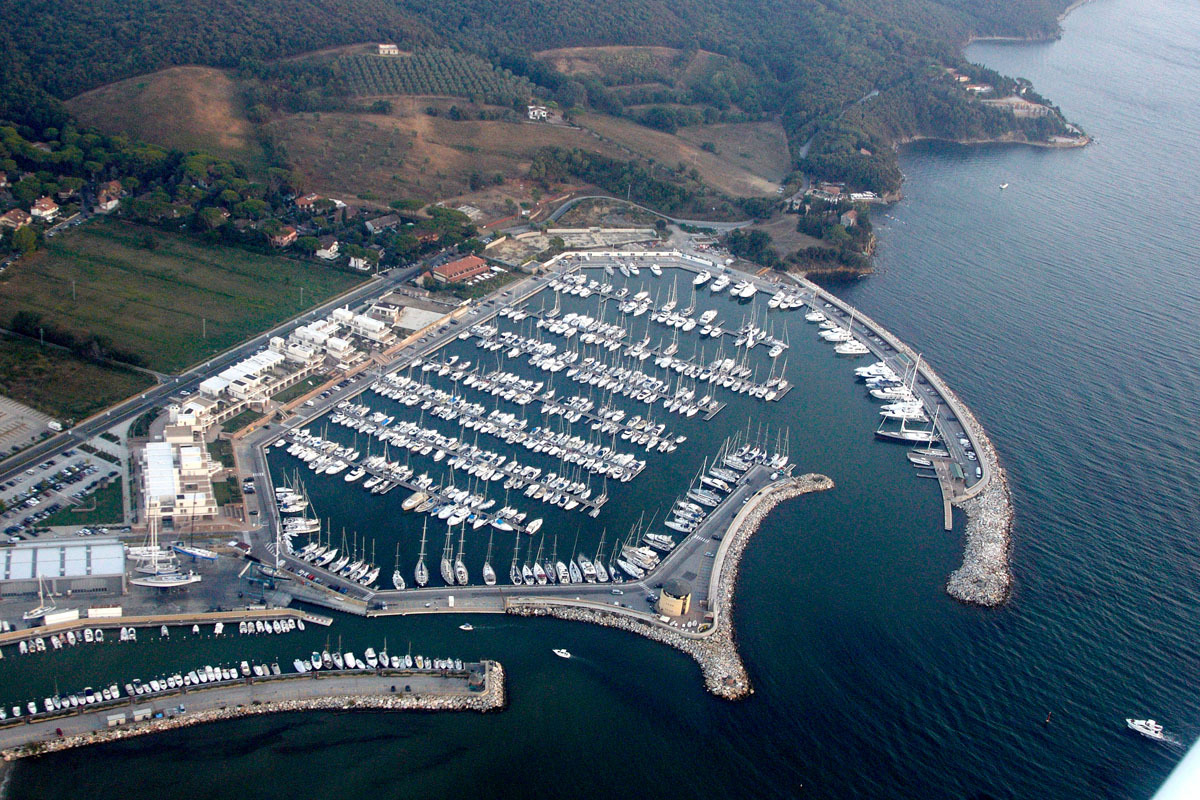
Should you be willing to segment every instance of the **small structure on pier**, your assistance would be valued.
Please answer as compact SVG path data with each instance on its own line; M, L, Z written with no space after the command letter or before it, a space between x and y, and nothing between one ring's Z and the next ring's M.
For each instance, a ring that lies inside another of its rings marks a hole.
M659 613L666 616L675 617L686 615L691 609L692 587L687 581L677 578L673 578L665 583L660 593L656 608Z

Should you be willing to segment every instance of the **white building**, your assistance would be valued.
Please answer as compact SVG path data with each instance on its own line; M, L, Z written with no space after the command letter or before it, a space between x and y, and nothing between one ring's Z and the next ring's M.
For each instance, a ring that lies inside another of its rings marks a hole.
M157 520L161 523L169 523L177 529L199 521L215 519L218 511L212 487L212 475L221 468L209 459L206 448L202 445L163 441L147 443L141 454L141 487L145 521Z
M47 592L58 595L69 592L73 595L101 592L123 592L125 588L125 551L120 541L114 538L97 538L84 541L70 540L53 540L42 542L23 542L11 547L0 548L0 597L37 596L39 576Z

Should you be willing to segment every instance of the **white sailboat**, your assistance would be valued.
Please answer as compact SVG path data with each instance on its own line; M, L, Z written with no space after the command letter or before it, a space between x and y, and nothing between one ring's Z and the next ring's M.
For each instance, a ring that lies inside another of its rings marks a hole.
M393 585L396 590L402 590L406 588L406 584L402 575L399 565L399 542L397 546L394 569L392 577Z
M425 563L426 543L426 532L428 519L426 518L423 528L419 556L414 575L416 583L419 587L423 587L427 585L429 577L428 570Z
M489 542L484 564L482 569L482 573L485 585L492 586L496 584L496 575L494 570L490 563L492 555L492 551L494 532L489 535Z
M44 595L44 582L42 577L39 573L38 578L38 596L39 602L38 606L23 614L23 620L30 621L40 619L56 610L56 606L53 603L47 604Z
M159 544L157 517L150 517L150 539L148 549L148 554L142 564L137 568L139 572L146 573L145 577L134 577L129 580L130 584L146 588L157 588L166 589L184 586L201 582L201 576L190 570L186 573L180 573L172 555L161 550Z

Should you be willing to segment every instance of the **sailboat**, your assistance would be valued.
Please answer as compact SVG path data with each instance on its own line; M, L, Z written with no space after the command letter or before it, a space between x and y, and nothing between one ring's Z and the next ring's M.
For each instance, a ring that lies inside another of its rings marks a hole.
M423 526L421 543L419 556L417 564L415 568L415 581L419 587L423 587L427 585L429 577L425 561L427 517Z
M192 571L180 574L172 556L163 553L159 546L158 525L158 517L150 517L150 531L149 554L138 570L148 574L144 577L136 577L129 580L130 584L147 588L173 588L201 582L201 576Z
M527 562L521 566L521 570L522 582L527 586L535 584L535 575L528 563L528 556L527 558ZM532 555L533 542L531 537L529 548L529 555Z
M489 541L487 553L484 564L482 569L482 573L485 585L492 586L496 584L496 574L490 563L492 555L492 549L494 533L489 535Z
M596 553L596 555L592 563L595 571L596 579L603 584L609 582L609 575L602 558L606 529L602 534Z
M463 559L464 555L465 522L460 529L460 538L457 556L454 562L454 576L458 585L467 585L469 578L468 572Z
M398 542L397 546L394 570L392 577L393 585L396 590L402 590L406 588L406 584L402 575L399 565L399 550L400 546Z
M448 529L440 563L440 574L445 584L451 586L455 585L455 578L452 560L452 531Z
M40 619L56 610L56 606L53 603L47 604L44 595L44 582L42 577L39 573L38 578L38 591L39 605L33 609L23 614L23 619L28 621Z
M533 575L538 585L546 585L548 578L547 572L541 563L541 558L544 541L544 533L542 539L539 544L537 554L533 562Z
M515 585L520 585L522 582L522 575L520 567L518 566L519 548L519 540L514 542L514 550L512 563L510 567L510 582Z

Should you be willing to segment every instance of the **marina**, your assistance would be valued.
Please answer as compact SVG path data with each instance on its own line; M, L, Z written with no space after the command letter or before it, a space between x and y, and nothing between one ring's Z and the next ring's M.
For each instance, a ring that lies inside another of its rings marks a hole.
M263 560L287 569L320 595L331 589L367 614L505 610L504 584L549 593L607 592L608 582L668 579L649 541L668 549L696 534L708 509L722 504L742 475L727 464L691 467L694 486L675 493L681 505L653 508L638 521L620 521L624 536L609 528L603 508L654 463L678 475L670 463L686 450L706 463L716 455L692 450L693 426L710 424L735 396L755 405L780 403L794 387L787 356L796 337L814 329L883 407L876 437L905 442L916 476L936 478L942 489L946 528L953 526L952 506L965 504L1003 478L981 428L920 357L875 323L811 283L788 286L746 275L735 278L710 260L678 252L561 254L546 273L529 279L402 352L355 388L273 430L253 434L242 449L281 491L292 491L292 506L267 507ZM306 507L309 499L330 480L379 502L428 520L397 539L378 541ZM1006 595L1006 543L997 569L996 548L969 547L964 569L981 585L974 562L990 563L985 589L957 592L961 600L992 603ZM773 471L788 467L786 428L758 425L723 441L780 458ZM396 551L392 580L380 587L378 550ZM441 568L429 569L426 542L442 545ZM625 549L632 543L647 550L640 562ZM573 523L568 512L581 512L596 524ZM867 367L852 361L865 355L878 359ZM1001 489L998 515L1003 518L1006 495ZM422 529L420 554L413 540Z

